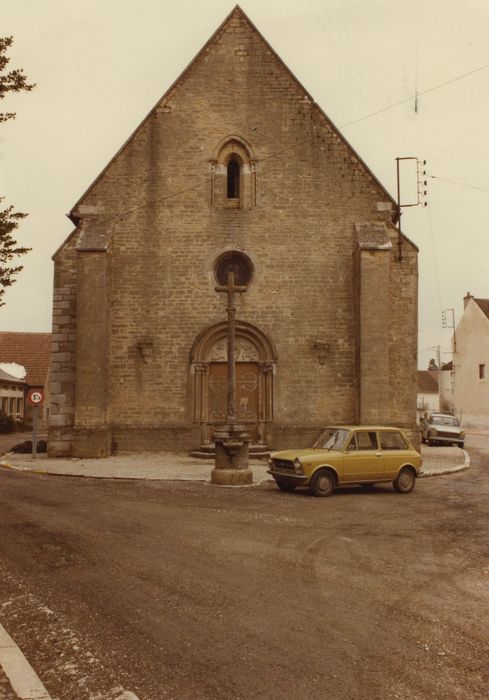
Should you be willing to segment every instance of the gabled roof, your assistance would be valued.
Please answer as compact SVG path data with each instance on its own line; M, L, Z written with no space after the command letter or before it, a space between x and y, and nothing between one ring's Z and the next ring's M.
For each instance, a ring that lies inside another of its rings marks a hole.
M11 375L5 371L0 368L0 381L3 382L13 383L22 385L25 383L23 379L20 379Z
M239 5L236 5L222 23L216 30L202 48L151 110L113 157L72 208L68 216L76 226L80 222L76 214L76 210L93 188L100 180L112 164L150 118L158 107L172 92L184 76L205 52L214 40L231 20L237 13L244 18L251 28L260 38L269 50L288 73L311 102L315 106L332 129L343 142L384 194L393 204L393 223L396 223L398 216L397 202L378 179L355 150L316 102L280 57L266 40ZM402 238L418 249L405 235L401 233Z
M438 393L438 384L437 380L430 371L426 370L418 370L417 375L418 393Z
M489 319L489 299L473 298L473 299L477 304L488 319Z
M15 363L23 366L26 370L26 375L23 381L31 386L44 386L46 382L48 373L51 353L51 333L11 332L0 332L0 363Z

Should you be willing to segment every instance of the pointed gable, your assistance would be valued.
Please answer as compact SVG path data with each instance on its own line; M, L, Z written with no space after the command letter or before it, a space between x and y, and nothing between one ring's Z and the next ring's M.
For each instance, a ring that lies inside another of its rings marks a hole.
M238 76L246 73L245 81L256 90L255 103L269 101L273 104L282 99L285 88L289 105L295 104L298 120L306 126L311 116L318 131L326 129L342 152L340 159L346 163L355 162L360 172L379 192L379 198L387 200L393 222L397 222L397 207L396 202L325 113L265 39L241 8L237 4L220 26L132 134L74 206L69 215L75 224L79 223L80 217L109 214L106 206L89 197L104 177L111 177L111 168L126 155L132 168L134 156L127 152L138 137L149 145L154 143L154 122L162 119L176 109L180 118L189 119L188 115L200 108L212 111L227 106L214 99L203 100L200 94L196 104L192 79L201 67L212 65L212 70L207 71L206 78L210 96L216 83L227 86L226 102L234 105L240 96ZM313 139L320 139L314 144L315 158L327 157L330 150L335 147L330 143L325 146L320 133L315 133ZM260 159L270 159L284 154L279 140L260 152ZM289 144L285 147L292 157L302 149L310 149L311 134L304 133L305 140L291 149ZM124 215L128 211L124 206L124 189L121 185L119 206L112 212L112 216ZM229 36L235 36L233 56L229 54ZM185 104L175 107L175 97L179 92ZM249 120L254 120L253 100L249 106ZM167 197L178 196L179 191L175 189L166 193ZM120 180L120 171L113 174L113 180ZM107 240L97 241L103 248ZM257 126L251 126L250 132L256 131ZM411 242L403 235L403 239L413 246Z

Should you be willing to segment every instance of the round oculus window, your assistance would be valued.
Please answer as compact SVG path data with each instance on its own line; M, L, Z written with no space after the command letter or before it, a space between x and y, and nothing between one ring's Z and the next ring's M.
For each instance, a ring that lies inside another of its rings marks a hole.
M230 251L220 256L216 261L214 273L217 281L221 286L226 286L228 281L228 273L234 273L234 281L237 286L248 286L252 280L253 274L253 265L249 257L243 253L236 251Z

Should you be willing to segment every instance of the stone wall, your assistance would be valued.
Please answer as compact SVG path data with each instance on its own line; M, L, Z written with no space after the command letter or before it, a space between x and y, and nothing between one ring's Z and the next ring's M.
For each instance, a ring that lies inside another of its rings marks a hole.
M107 387L102 401L93 388L94 411L111 430L118 450L159 448L163 445L196 446L192 410L193 379L189 369L189 350L202 328L225 319L225 300L215 292L214 262L225 250L242 250L253 261L254 279L247 292L239 297L237 317L258 327L274 344L278 357L274 370L274 420L268 427L268 441L276 447L309 442L323 424L357 421L359 414L360 339L357 332L358 304L355 253L358 245L356 224L365 222L381 225L392 239L392 249L382 252L382 287L376 293L390 302L377 327L375 292L361 313L370 317L373 333L365 350L374 359L381 349L385 360L376 369L382 396L376 397L378 422L415 423L417 249L404 240L402 260L398 260L398 238L390 224L394 207L387 194L241 12L237 9L124 147L76 207L73 214L104 229L107 263L107 296L110 306L107 334ZM76 363L73 340L94 333L94 319L76 323L75 287L77 270L72 240L56 256L55 304L68 304L55 328L60 344L53 355L58 374L53 371L54 405L50 450L61 454L72 440ZM242 171L242 197L230 206L225 196L222 144L234 138L249 159ZM90 364L84 344L85 380L89 382ZM93 358L94 377L101 361ZM320 363L318 347L326 348ZM82 415L77 430L87 425Z

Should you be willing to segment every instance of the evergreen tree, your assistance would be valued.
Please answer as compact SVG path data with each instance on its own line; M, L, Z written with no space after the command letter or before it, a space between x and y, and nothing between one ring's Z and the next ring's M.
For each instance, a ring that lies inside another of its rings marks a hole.
M31 249L19 246L11 234L18 226L21 219L25 218L26 214L14 211L14 207L10 206L0 212L0 306L4 305L2 298L6 287L13 285L15 275L22 270L22 265L13 266L9 264L13 258L26 253ZM12 37L0 38L0 100L3 100L9 92L31 91L35 85L27 83L27 78L21 69L8 70L7 66L10 60L6 54L13 41ZM0 112L0 123L15 118L15 113L9 112L4 113ZM0 197L0 203L4 199Z

